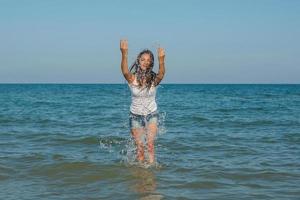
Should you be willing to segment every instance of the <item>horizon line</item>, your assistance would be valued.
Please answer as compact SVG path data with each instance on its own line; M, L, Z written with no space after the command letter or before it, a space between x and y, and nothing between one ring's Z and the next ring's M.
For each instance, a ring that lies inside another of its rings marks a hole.
M220 85L224 84L233 85L272 85L299 85L300 83L300 82L298 83L266 83L258 82L232 83L215 83L211 82L205 83L206 82L200 83L179 83L173 82L175 83L169 82L171 83L160 83L160 85L169 85L167 84L174 85ZM44 82L4 82L0 82L1 85L8 84L67 84L65 85L69 84L88 85L98 85L96 84L103 85L107 85L128 84L124 82L122 83L116 83L92 82L91 83L85 82Z

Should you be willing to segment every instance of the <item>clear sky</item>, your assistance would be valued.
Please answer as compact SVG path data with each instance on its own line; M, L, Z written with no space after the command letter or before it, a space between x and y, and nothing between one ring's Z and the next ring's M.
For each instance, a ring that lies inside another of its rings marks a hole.
M0 83L125 83L120 68L121 53L119 47L119 40L127 37L129 44L129 65L133 62L139 52L145 48L152 50L155 54L158 46L164 47L166 52L166 75L162 83L300 83L300 0L194 0L150 0L146 1L104 0L0 0ZM156 61L154 71L159 70Z

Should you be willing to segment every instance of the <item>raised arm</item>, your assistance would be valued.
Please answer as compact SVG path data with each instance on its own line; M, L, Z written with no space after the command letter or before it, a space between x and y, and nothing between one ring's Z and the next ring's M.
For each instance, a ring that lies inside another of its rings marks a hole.
M163 48L158 48L158 56L159 66L159 70L155 80L155 85L158 85L160 83L164 76L165 72L165 52Z
M134 75L128 70L128 41L126 40L121 40L120 43L120 48L122 55L121 66L121 70L125 78L128 82L128 83L132 83L133 79L134 79Z

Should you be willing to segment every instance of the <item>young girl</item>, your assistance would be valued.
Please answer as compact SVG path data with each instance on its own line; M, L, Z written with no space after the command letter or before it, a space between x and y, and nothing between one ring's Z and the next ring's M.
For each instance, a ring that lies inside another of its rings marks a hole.
M146 133L146 143L148 151L149 159L149 163L151 164L155 161L155 157L154 142L157 132L158 118L158 114L156 100L156 88L163 78L165 73L165 68L164 63L165 53L163 48L158 48L158 53L159 69L158 74L152 71L154 64L154 57L151 51L146 49L139 53L135 62L131 67L129 72L127 59L128 55L128 44L127 40L120 40L120 49L122 53L121 69L124 76L128 83L129 87L131 91L132 101L130 108L130 118L129 118L131 133L135 141L137 148L137 160L141 162L145 161L144 150L144 144L142 140L142 136Z

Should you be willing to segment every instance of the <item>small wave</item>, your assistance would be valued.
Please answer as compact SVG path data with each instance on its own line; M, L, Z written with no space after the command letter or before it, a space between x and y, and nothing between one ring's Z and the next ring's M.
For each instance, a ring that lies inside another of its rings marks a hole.
M57 163L53 164L45 165L35 168L32 169L32 174L36 175L47 176L52 177L59 176L62 174L66 174L64 175L71 174L76 175L76 172L81 172L81 173L88 170L89 171L94 170L96 167L97 166L92 163L88 162L60 162L62 163Z
M267 126L274 125L275 122L271 120L262 120L246 121L241 121L237 120L231 121L232 120L228 121L220 122L215 122L212 124L219 126L217 125L224 126L222 125L233 127L240 127L245 128L250 127L263 126Z
M0 117L0 124L14 123L15 124L24 124L30 122L29 120L25 120L24 118L19 118L8 116L4 116L6 117Z
M0 174L0 181L3 181L9 179L9 176Z
M93 105L88 107L88 109L93 110L99 110L110 109L115 108L110 104L106 104L108 105Z
M248 125L253 126L266 125L270 125L274 124L274 121L270 120L257 120L253 121L247 122L242 122L243 125L248 126Z
M281 96L277 94L275 94L266 93L261 95L264 97L272 97L273 98L277 96Z
M46 156L42 154L38 153L31 153L33 154L28 154L22 155L22 158L21 156L20 161L24 162L28 162L41 161L46 159Z
M204 117L197 116L193 116L192 119L193 120L196 122L200 122L207 121L210 120Z
M85 161L86 162L75 161L77 162L66 162L68 161L60 162L56 162L56 163L44 165L32 168L30 173L31 177L40 176L46 177L60 182L60 181L75 184L89 183L102 180L110 180L113 178L120 178L120 172L125 168L119 164L115 164L101 165L97 163Z
M54 154L53 156L52 154L52 159L57 161L61 161L67 158L65 157L67 156L65 156L61 154Z
M262 107L248 107L244 108L242 107L240 108L224 108L214 109L213 111L225 113L240 111L262 111L266 109Z
M295 132L293 133L289 133L283 134L281 139L286 141L290 143L296 144L300 144L300 132Z
M251 180L259 180L257 179L266 180L275 180L273 181L280 180L285 180L294 177L294 174L290 173L281 172L273 171L266 171L268 170L254 172L250 172L246 173L247 169L243 171L245 172L238 172L238 171L235 173L227 172L223 172L219 174L220 177L229 178L227 179L244 181Z
M240 185L244 186L254 189L258 189L269 188L269 186L262 185L257 183L245 183L247 184L242 184Z
M14 173L15 171L15 170L9 167L8 167L1 165L0 166L0 172L3 173L7 174L8 173Z
M100 137L99 140L100 144L104 145L108 145L121 144L127 141L127 138L116 136L108 136L104 137Z
M84 144L89 145L98 144L99 140L96 136L83 137L77 138L69 138L66 136L65 136L61 138L56 138L52 139L52 141L58 144Z
M194 188L195 189L214 189L224 187L224 184L223 183L219 183L214 181L193 181L195 182L190 182L182 184L181 184L175 187L183 188L192 189Z
M0 181L2 180L6 180L10 178L12 176L10 175L14 175L16 172L15 170L9 167L8 167L1 165L0 166Z
M15 119L7 117L0 117L0 124L10 123L11 122L15 122Z
M274 135L263 135L265 136L257 137L257 142L259 142L267 144L275 144L279 142L280 142L277 136L276 138Z
M36 125L50 125L61 126L65 126L66 124L66 122L56 120L45 118L40 118L32 116L28 116L14 117L9 116L5 117L1 117L0 120L0 124L8 124L25 125L32 123L33 123Z
M241 109L239 108L218 108L220 109L216 109L212 110L215 111L225 113L229 112L238 111Z
M148 195L141 198L140 200L159 200L164 199L164 196L163 196L159 194L150 194L152 195Z
M60 102L55 101L51 101L47 99L48 100L42 100L44 101L40 100L37 100L33 102L32 101L32 105L36 107L41 106L55 106L56 108L60 106L62 106L64 105Z

